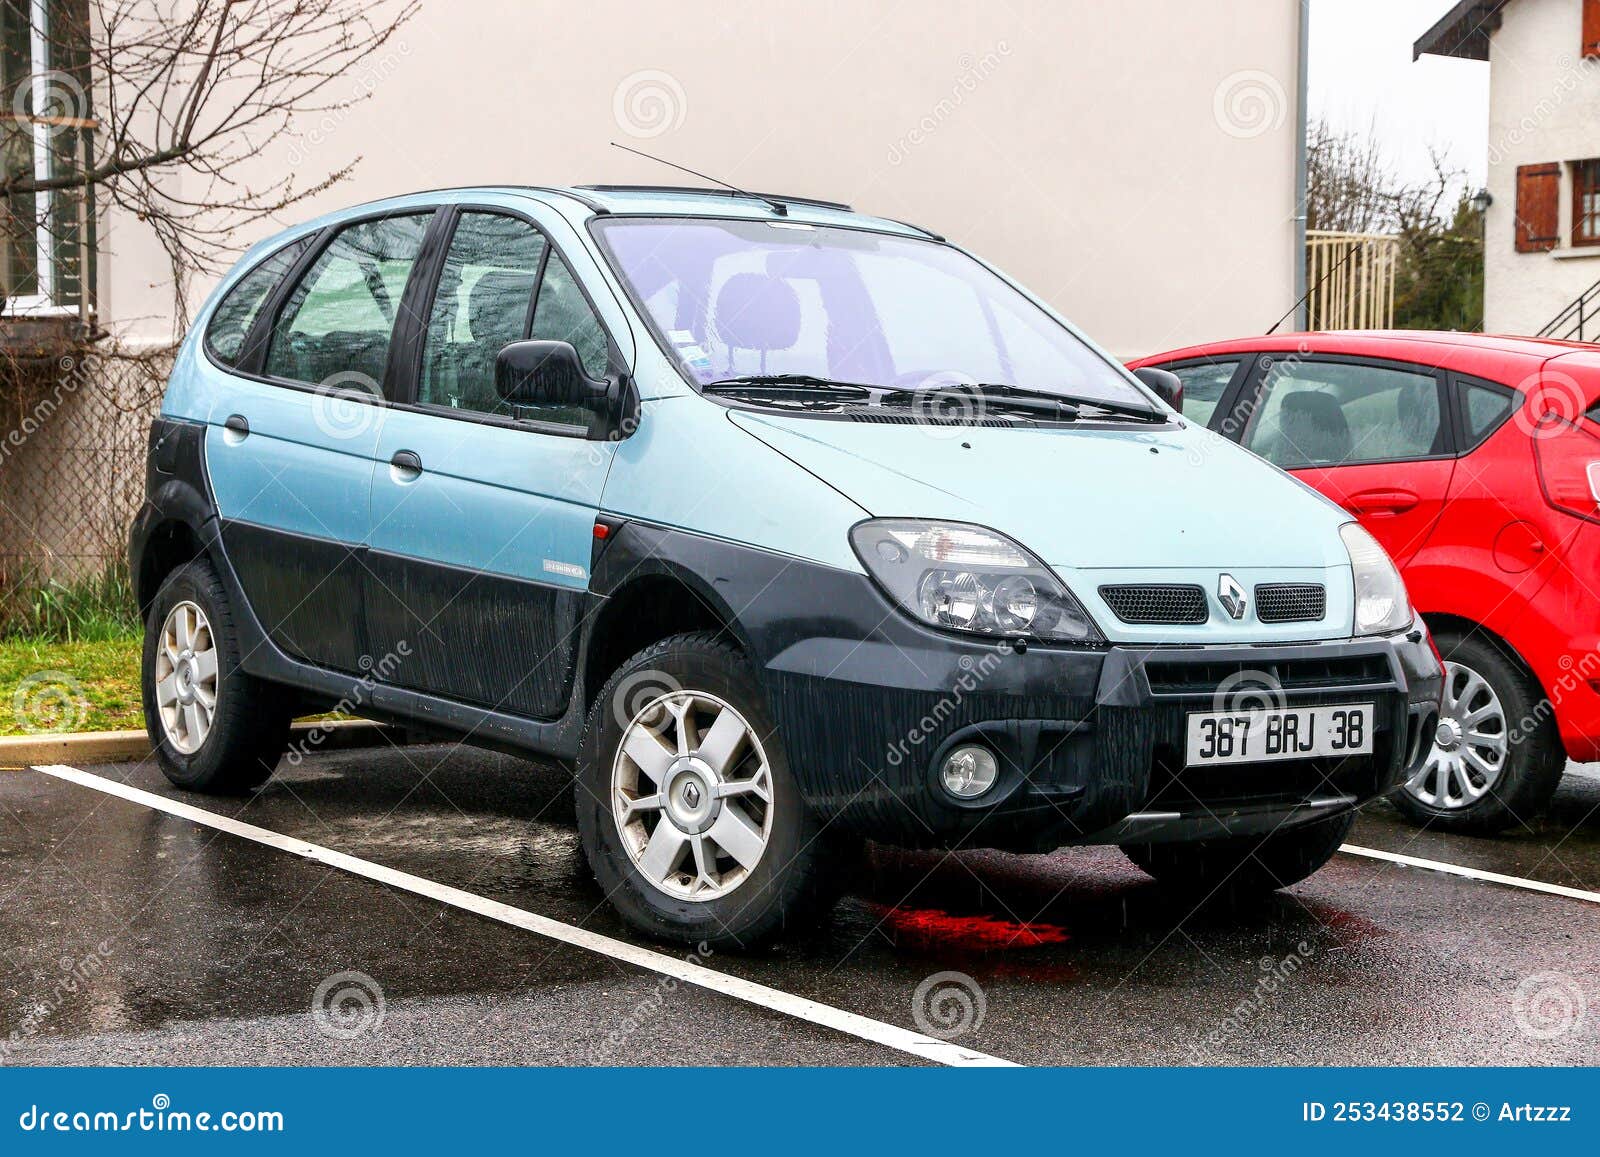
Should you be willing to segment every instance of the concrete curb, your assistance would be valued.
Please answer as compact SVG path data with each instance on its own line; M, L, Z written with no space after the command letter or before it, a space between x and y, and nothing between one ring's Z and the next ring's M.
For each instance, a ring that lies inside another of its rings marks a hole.
M129 730L0 737L0 770L24 768L36 764L89 764L140 761L152 754L147 732ZM303 743L314 730L320 738L309 748L321 751L404 744L408 740L403 730L363 720L331 720L312 723L295 723L292 729L291 742Z

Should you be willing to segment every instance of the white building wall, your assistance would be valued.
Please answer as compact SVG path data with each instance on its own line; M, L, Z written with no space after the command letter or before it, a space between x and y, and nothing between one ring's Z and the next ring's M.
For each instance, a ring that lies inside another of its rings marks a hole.
M261 155L237 175L259 186L292 169L306 185L360 156L355 177L302 208L301 216L397 192L468 183L684 182L681 176L608 147L615 138L749 187L840 199L867 211L916 221L984 255L1038 291L1116 354L1131 356L1203 340L1263 331L1293 304L1297 0L1148 0L1111 4L1098 0L896 3L886 0L825 0L811 4L511 0L425 0L421 15L348 83L372 98L344 112L302 119L300 143ZM163 259L139 223L111 217L106 227L102 311L129 337L162 337L171 324Z
M1486 218L1485 292L1485 330L1491 332L1534 335L1584 290L1600 279L1600 247L1571 247L1572 162L1600 156L1600 60L1585 60L1580 56L1581 0L1514 0L1502 10L1503 25L1492 35L1490 50L1489 188L1493 201ZM1560 246L1551 252L1519 253L1515 251L1516 171L1519 165L1561 163Z

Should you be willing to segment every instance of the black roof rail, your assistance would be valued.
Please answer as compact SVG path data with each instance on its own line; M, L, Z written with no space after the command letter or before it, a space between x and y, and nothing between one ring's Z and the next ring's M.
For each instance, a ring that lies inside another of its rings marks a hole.
M596 192L635 192L672 193L725 196L731 198L740 197L814 206L847 212L854 212L850 204L811 197L783 194L704 187L646 184L585 184L575 188Z

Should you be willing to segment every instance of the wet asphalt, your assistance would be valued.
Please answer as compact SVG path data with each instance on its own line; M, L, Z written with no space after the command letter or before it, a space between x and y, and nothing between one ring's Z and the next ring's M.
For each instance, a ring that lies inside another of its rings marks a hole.
M823 927L761 954L707 956L709 967L911 1030L965 1028L958 1043L1028 1065L1600 1064L1600 905L1342 854L1304 883L1249 907L1190 907L1167 896L1112 848L1073 849L1046 856L912 853L879 848ZM692 986L118 798L30 771L0 772L0 1064L917 1064L908 1054ZM581 864L567 775L561 768L452 746L422 746L313 755L247 800L200 797L173 790L150 763L86 768L96 774L610 936L632 941ZM1383 803L1362 815L1353 844L1600 892L1600 775L1593 767L1570 771L1550 812L1533 831L1480 840L1414 829ZM968 982L939 975L959 972L978 992L917 1006L917 994ZM329 1015L314 1012L319 990L343 995Z

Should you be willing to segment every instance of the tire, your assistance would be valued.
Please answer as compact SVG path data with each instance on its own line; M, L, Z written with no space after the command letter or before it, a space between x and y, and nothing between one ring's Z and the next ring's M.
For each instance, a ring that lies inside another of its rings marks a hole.
M140 681L147 731L159 766L170 782L188 790L220 794L245 792L268 780L287 747L294 700L286 690L240 671L240 650L226 593L213 567L203 558L191 561L166 577L147 614ZM190 648L168 646L182 629L189 631Z
M611 677L590 710L577 769L576 807L581 844L597 882L626 923L651 938L683 944L746 950L819 921L837 895L831 884L830 851L797 788L755 674L740 651L704 632L671 637L639 652ZM726 797L709 788L754 784ZM621 799L652 800L648 807L624 808ZM686 735L690 756L677 755L679 733ZM734 712L719 734L716 722L730 709ZM744 734L727 741L742 721ZM622 754L624 743L642 759Z
M1203 900L1214 895L1249 897L1287 887L1312 875L1334 856L1356 820L1356 812L1352 811L1339 816L1274 832L1266 836L1247 836L1200 842L1123 845L1122 850L1134 864L1165 886Z
M1413 822L1437 830L1487 836L1528 822L1546 808L1561 778L1567 760L1552 712L1539 709L1545 698L1539 685L1495 644L1477 633L1440 631L1435 640L1446 665L1445 700L1440 729L1455 728L1448 742L1436 742L1422 770L1391 798L1400 811ZM1492 713L1471 729L1461 723L1469 712L1487 707ZM1499 743L1472 744L1461 739L1475 731ZM1484 774L1483 767L1495 768L1495 748L1502 750L1496 774ZM1518 731L1517 721L1538 720L1531 730ZM1441 776L1447 782L1441 797Z

